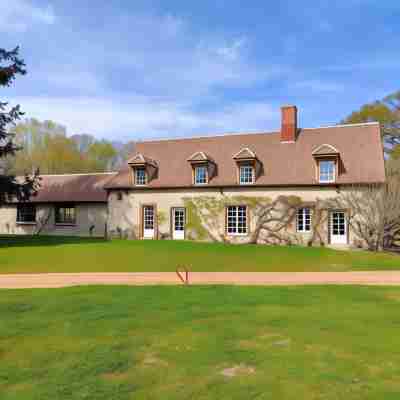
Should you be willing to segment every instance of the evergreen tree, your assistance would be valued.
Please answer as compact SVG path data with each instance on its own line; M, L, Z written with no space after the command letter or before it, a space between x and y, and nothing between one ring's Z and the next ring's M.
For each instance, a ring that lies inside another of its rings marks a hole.
M28 200L38 187L39 182L38 171L32 172L31 176L27 173L23 179L17 179L16 177L5 174L4 169L0 167L0 204L10 198L15 197L22 201ZM14 135L10 130L21 117L23 113L18 105L10 108L7 102L0 101L0 162L8 156L12 156L21 148L14 144ZM0 48L0 87L8 87L13 83L17 75L26 75L25 62L19 58L19 49L17 46L14 50L8 51Z

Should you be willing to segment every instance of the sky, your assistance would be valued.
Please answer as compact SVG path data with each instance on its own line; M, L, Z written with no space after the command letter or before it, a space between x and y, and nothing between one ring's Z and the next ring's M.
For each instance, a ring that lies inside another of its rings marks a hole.
M27 116L44 120L49 119L66 126L69 134L88 133L100 138L123 141L216 134L232 132L260 132L278 130L280 126L280 106L287 104L298 105L300 127L315 127L335 124L365 103L379 99L399 89L400 51L400 1L396 0L283 0L277 1L259 0L241 1L206 0L198 1L176 0L79 0L0 0L0 47L10 49L20 45L20 53L27 65L28 75L18 78L10 88L1 89L1 99L20 104Z

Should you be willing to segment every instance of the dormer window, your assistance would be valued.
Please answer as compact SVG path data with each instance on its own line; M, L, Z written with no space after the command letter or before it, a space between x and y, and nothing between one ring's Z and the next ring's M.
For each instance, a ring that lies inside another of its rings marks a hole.
M333 183L336 181L339 174L339 170L338 168L340 160L340 152L333 146L329 144L322 144L315 149L312 154L316 162L316 169L317 181L322 184Z
M254 170L254 166L252 165L240 165L239 168L239 180L240 184L253 184L254 182L254 177L255 175Z
M204 185L208 184L211 179L215 176L216 166L214 162L204 151L199 151L192 154L187 160L191 164L192 170L192 183L195 185Z
M158 166L157 162L139 153L132 158L127 162L132 167L133 177L133 184L136 186L144 186L148 184L151 180L156 178L158 173Z
M252 150L248 148L243 148L238 152L233 157L237 165L238 183L241 185L245 185L254 184L256 180L257 176L256 171L256 166L260 166L261 164L257 158L256 154Z
M322 183L331 183L335 182L335 174L336 176L335 169L335 161L333 160L319 160L319 182Z
M199 165L194 167L194 184L198 185L207 184L208 182L208 175L207 166L205 165Z
M143 167L136 167L135 170L135 185L146 185L147 183L147 176L146 169Z

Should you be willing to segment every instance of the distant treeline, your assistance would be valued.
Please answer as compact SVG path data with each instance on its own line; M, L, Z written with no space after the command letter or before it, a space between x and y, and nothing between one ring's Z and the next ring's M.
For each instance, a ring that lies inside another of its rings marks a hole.
M21 147L21 150L16 152L14 157L7 157L4 167L8 173L15 175L21 175L25 173L29 173L38 168L41 174L79 173L111 171L118 169L126 158L134 151L134 143L113 142L106 140L99 140L89 134L75 134L68 137L65 127L52 121L46 121L42 122L35 119L28 119L17 124L13 130L15 136L14 143Z

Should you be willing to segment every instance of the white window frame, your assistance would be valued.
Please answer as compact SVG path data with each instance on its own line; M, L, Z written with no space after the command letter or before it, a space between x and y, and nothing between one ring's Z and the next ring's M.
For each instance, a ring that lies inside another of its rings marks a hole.
M249 225L248 216L248 207L245 205L234 205L230 206L227 206L226 211L226 231L229 236L244 236L248 235L248 223ZM239 227L240 218L243 218L240 214L244 209L244 229L243 233L238 231L243 230L243 226ZM233 219L233 221L230 220Z
M309 233L311 232L312 224L312 215L311 208L307 207L302 207L304 208L298 208L296 216L296 228L297 232L302 233Z
M246 164L247 165L240 165L239 168L239 183L242 185L246 185L253 184L255 180L255 174L254 167L255 166ZM250 175L245 172L242 173L242 171L246 171L249 170L251 171L251 179L250 181L247 179Z
M208 184L208 170L206 165L198 165L194 167L194 184L197 185L203 185ZM205 181L203 182L198 182L198 177L199 177L198 173L200 170L204 170L204 175Z
M147 185L147 172L145 167L136 167L134 173L135 171L135 185L138 186L143 186ZM140 179L139 178L139 172L142 172L143 170L144 174L145 175L140 176ZM144 178L144 182L140 181L143 177Z
M319 182L322 183L332 183L336 181L336 164L335 160L319 160L318 165L318 174ZM323 163L327 163L332 164L333 168L332 169L332 174L325 174L327 179L322 179L322 175L321 166Z
M144 206L143 207L143 226L144 230L154 230L155 228L155 213L154 206L150 205L146 205Z

